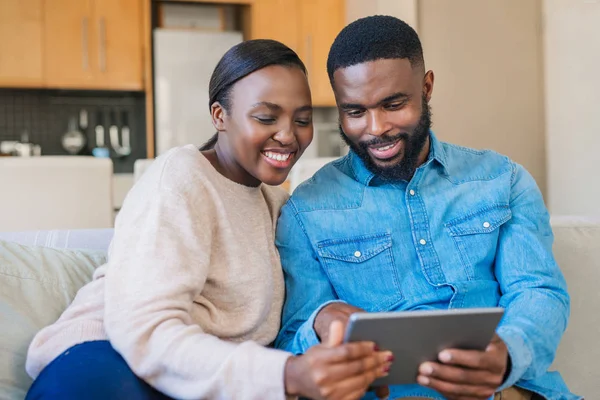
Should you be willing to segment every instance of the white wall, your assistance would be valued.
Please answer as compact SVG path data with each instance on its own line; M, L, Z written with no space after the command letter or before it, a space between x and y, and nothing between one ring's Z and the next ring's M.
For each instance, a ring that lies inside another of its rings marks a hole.
M403 20L417 30L418 28L418 7L417 0L346 0L347 24L359 18L377 14L394 16Z
M546 84L546 115L548 171L548 199L551 212L555 214L586 215L600 215L600 0L544 0L543 11L545 30L544 44Z

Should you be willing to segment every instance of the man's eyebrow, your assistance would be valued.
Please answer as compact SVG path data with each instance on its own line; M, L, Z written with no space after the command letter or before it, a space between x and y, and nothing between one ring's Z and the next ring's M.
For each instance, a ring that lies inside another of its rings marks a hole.
M396 93L391 95L385 98L378 103L378 105L391 102L397 100L404 100L409 98L410 97L407 93L398 92Z
M253 108L261 106L265 106L271 110L273 111L277 111L281 110L281 106L278 105L270 102L259 102L252 105Z
M391 102L397 100L405 100L411 97L407 94L402 92L398 92L388 96L381 100L373 107L382 105L382 104ZM344 110L354 109L371 108L362 104L356 103L340 103L340 108Z
M340 108L344 110L355 109L366 108L362 105L357 103L342 103L341 105L340 103Z

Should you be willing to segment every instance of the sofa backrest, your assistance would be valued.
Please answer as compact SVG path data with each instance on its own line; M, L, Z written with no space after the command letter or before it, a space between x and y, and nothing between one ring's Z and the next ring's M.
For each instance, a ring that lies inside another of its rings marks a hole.
M593 399L600 391L600 380L596 379L598 375L598 362L600 355L600 219L592 219L559 217L552 220L553 231L555 235L554 254L565 276L571 298L571 315L568 327L559 347L556 359L551 369L559 370L570 389L577 394Z
M0 157L0 188L2 188L2 208L0 212L1 230L5 231L51 229L74 229L107 228L113 227L114 211L112 196L113 164L111 159L82 156L77 157L67 156L45 156L43 157Z

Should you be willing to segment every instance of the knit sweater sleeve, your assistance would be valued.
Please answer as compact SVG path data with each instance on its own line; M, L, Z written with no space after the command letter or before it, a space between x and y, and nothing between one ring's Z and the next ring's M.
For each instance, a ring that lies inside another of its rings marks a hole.
M160 189L153 193L132 193L119 215L110 252L105 285L105 328L111 343L138 376L160 391L174 398L187 399L233 398L240 399L285 399L284 378L284 367L289 354L277 350L265 348L253 342L231 343L206 333L191 317L193 302L202 291L207 278L211 257L219 257L210 254L211 242L216 223L209 210L197 210L198 204L204 207L202 198L189 198L174 190Z

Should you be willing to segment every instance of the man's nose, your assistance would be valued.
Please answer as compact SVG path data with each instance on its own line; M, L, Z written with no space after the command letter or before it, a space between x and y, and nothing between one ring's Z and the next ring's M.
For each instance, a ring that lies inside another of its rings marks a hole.
M383 114L380 110L373 110L368 113L369 123L368 121L369 134L376 136L381 136L386 133L389 129L387 122Z

